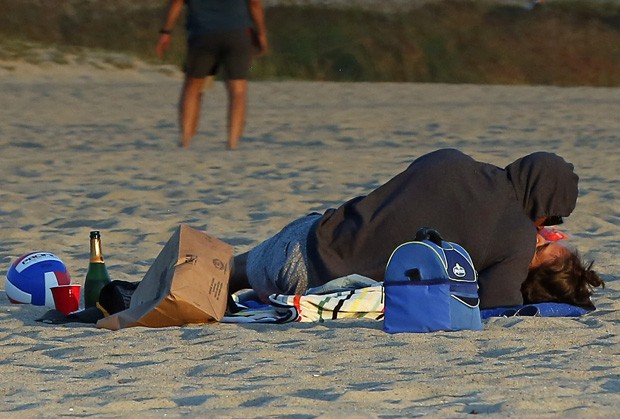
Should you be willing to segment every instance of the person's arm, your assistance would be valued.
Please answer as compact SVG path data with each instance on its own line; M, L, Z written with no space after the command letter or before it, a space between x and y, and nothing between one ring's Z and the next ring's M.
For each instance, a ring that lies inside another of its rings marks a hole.
M259 52L258 54L259 56L263 55L267 52L268 48L268 41L266 28L264 16L264 12L262 4L262 0L249 0L248 3L249 11L255 27L255 38L256 46Z
M169 46L171 39L171 34L178 18L181 13L184 6L184 0L170 0L165 20L160 32L160 36L157 44L155 50L158 57L162 58Z
M480 308L487 308L517 306L523 304L523 297L521 291L521 285L525 280L527 276L529 260L526 252L521 252L521 254L513 254L508 258L479 272L478 282L479 286Z

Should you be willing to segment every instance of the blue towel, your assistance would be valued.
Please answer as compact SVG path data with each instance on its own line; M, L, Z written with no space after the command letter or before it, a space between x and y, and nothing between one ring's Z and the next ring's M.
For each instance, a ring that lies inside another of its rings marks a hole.
M590 312L590 310L564 303L558 303L549 302L545 303L528 304L538 308L541 317L578 317ZM486 319L492 317L499 317L507 310L513 309L517 310L525 306L516 306L512 307L481 309L481 318Z

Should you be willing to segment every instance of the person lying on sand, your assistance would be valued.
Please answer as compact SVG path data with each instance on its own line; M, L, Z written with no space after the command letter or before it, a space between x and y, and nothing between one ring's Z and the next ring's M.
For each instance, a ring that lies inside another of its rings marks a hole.
M302 294L308 289L345 275L359 274L382 282L388 258L397 246L413 239L420 228L429 227L439 231L444 239L460 244L468 251L479 274L480 308L513 306L538 302L563 302L587 308L593 307L591 300L592 287L605 286L590 264L585 266L578 254L558 243L548 243L537 233L544 225L557 225L574 210L578 194L578 178L572 165L553 153L538 152L522 157L504 168L478 161L456 149L442 149L417 158L405 170L367 195L353 198L335 209L329 209L322 214L314 213L293 221L275 235L244 254L235 256L229 285L230 293L250 287L265 301L271 293Z
M529 266L527 277L521 286L524 304L530 304L544 302L563 302L591 310L595 308L590 298L594 287L604 287L604 282L592 268L593 262L590 262L586 267L576 251L555 241L548 241L538 233L535 253Z

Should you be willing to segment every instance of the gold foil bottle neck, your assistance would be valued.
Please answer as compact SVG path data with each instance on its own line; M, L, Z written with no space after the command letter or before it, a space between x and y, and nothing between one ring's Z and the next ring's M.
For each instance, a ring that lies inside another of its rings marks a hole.
M101 245L101 236L99 231L91 231L90 236L90 263L104 263Z

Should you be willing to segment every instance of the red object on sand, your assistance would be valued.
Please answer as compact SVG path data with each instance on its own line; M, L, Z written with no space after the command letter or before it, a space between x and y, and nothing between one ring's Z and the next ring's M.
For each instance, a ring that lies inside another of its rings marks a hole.
M570 237L564 233L556 229L542 228L539 232L539 233L545 240L550 241L556 241L563 240L571 238Z

